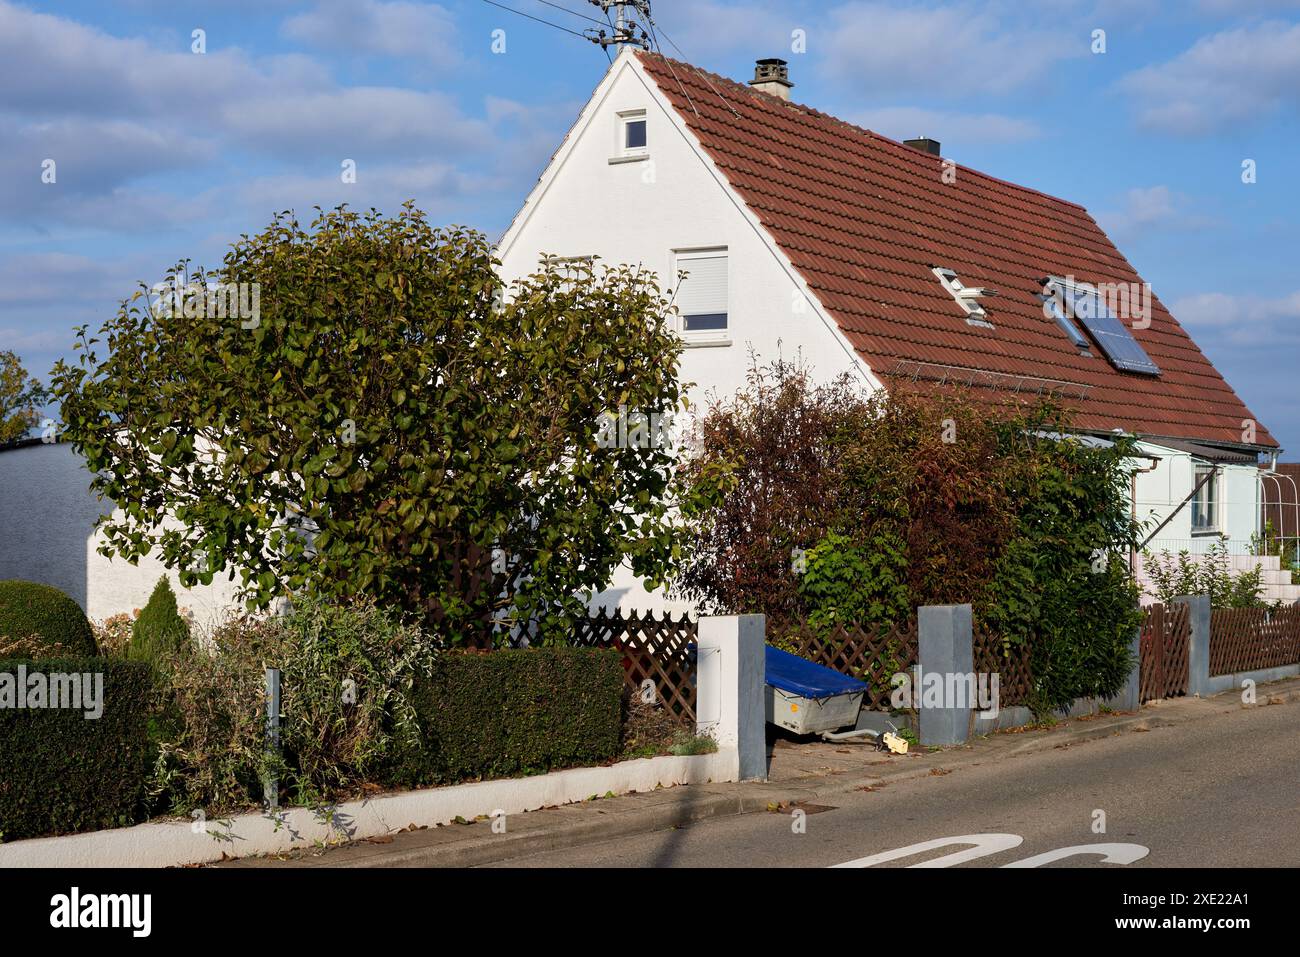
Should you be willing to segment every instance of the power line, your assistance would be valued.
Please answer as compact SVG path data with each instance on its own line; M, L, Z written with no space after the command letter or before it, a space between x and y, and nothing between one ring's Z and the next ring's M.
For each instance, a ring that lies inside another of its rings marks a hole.
M695 70L719 99L727 110L731 112L735 117L740 118L740 114L714 85L706 73L692 65ZM662 33L664 37L687 65L691 65L689 58L662 28L657 28L657 33ZM651 28L655 31L656 25L651 20Z
M599 19L570 9L548 0L536 0L544 5L559 10L588 21L601 25L605 24L609 21Z
M483 0L483 2L534 21L562 31L585 40L589 40L590 38L581 33L544 19L507 6L494 0Z

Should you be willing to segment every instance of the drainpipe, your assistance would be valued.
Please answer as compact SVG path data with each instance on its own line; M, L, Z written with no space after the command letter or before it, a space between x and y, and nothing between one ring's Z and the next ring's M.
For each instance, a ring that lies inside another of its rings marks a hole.
M1147 468L1134 469L1132 480L1131 509L1132 520L1136 523L1137 515L1138 475L1147 474L1154 471L1160 465L1160 458L1153 456L1143 456L1152 464ZM1138 552L1136 546L1130 552L1130 572L1136 579L1138 572L1137 564L1138 560Z

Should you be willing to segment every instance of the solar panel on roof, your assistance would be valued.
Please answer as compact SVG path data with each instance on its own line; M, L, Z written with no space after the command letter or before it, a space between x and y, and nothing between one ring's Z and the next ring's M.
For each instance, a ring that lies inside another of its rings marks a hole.
M1147 375L1160 375L1160 369L1149 357L1127 328L1110 310L1096 289L1052 280L1062 294L1069 315L1082 324L1109 360L1117 369Z

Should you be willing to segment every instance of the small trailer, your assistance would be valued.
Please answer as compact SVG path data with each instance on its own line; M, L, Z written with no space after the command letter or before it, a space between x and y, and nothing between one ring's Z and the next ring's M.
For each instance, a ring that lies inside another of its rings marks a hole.
M820 734L825 740L838 741L858 737L875 737L879 748L905 754L908 744L895 734L888 732L882 735L873 730L855 728L867 688L867 684L769 645L766 649L765 717L767 722L801 735Z

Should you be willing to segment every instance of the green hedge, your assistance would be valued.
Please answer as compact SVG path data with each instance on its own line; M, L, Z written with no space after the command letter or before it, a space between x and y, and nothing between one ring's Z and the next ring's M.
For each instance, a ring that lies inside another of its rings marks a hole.
M408 786L452 783L461 780L538 773L559 768L598 764L616 758L620 743L623 679L621 657L618 651L568 648L535 648L479 654L452 654L440 660L433 678L419 682L412 695L421 730L421 746L403 748L393 772L394 782Z
M152 759L147 724L153 670L144 664L98 658L0 660L0 682L0 840L9 841L36 836L97 829L134 823ZM35 673L103 673L102 716L86 719L83 708L16 709L7 695L16 688L21 664L29 677Z
M39 643L51 644L57 642L63 646L57 654L95 656L97 650L91 626L77 602L54 587L39 583L17 580L0 581L0 638L15 639L38 638L36 650L26 649L18 653L40 655L50 653Z

